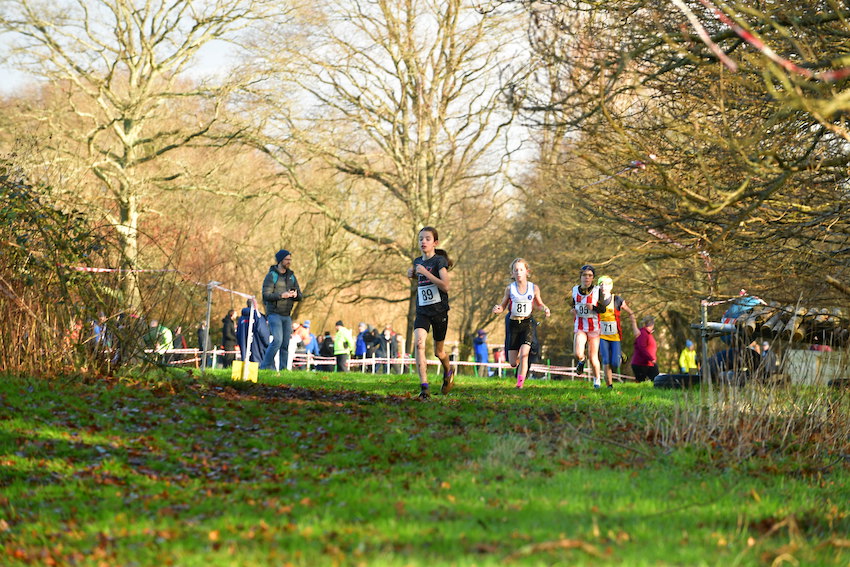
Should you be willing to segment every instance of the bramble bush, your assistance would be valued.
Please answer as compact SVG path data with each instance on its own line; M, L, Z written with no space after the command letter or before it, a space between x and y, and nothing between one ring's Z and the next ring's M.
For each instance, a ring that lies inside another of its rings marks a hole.
M91 296L104 293L96 281L88 274L70 270L65 267L88 262L90 258L100 256L105 250L104 244L81 212L64 210L51 199L51 188L35 185L29 182L24 171L11 158L0 161L0 237L3 243L0 259L0 308L6 317L6 324L0 327L1 344L0 371L40 375L82 367L86 314L85 306L90 304Z
M121 272L82 271L75 268L120 265L120 254L107 225L98 222L89 214L62 201L50 185L30 180L21 159L13 155L0 159L0 306L5 316L5 325L0 326L0 372L34 376L83 373L112 375L117 368L132 362L155 362L144 357L142 339L149 315L169 309L176 312L174 297L183 299L189 295L182 283L166 276L148 279L142 292L142 303L130 306L122 295ZM105 318L108 340L97 345L93 335L93 325L102 313Z

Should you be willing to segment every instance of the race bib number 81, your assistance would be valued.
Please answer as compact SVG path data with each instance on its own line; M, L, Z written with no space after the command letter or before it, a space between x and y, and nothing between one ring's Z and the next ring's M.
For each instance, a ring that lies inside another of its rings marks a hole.
M532 307L532 301L524 301L522 302L516 302L512 304L511 316L518 317L527 317L530 315Z

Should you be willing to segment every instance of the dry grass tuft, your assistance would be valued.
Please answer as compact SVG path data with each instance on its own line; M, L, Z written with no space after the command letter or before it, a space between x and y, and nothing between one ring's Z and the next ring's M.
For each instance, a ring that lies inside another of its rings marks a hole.
M798 462L804 460L821 463L826 459L835 462L850 459L850 397L846 389L815 387L751 384L742 388L722 386L689 393L676 403L672 411L666 414L658 413L655 419L647 424L646 438L656 445L669 449L690 445L703 447L736 462L759 456L794 455Z

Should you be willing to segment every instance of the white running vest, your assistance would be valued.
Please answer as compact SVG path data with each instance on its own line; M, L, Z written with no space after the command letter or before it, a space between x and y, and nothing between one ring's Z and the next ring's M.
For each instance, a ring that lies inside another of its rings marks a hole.
M526 293L520 295L516 282L512 282L510 286L510 291L511 309L510 316L523 318L531 316L533 307L534 293L534 284L526 281L527 287Z

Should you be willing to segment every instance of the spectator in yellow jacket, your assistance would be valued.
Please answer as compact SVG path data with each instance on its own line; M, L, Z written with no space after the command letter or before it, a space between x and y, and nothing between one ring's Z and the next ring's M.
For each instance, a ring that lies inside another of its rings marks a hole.
M692 340L688 339L685 344L685 348L681 352L679 358L679 365L680 371L684 374L696 374L698 371L698 367L696 359L696 346Z
M334 354L336 361L336 372L348 372L348 360L355 343L354 338L350 330L346 328L341 320L336 322L336 333L334 339Z

